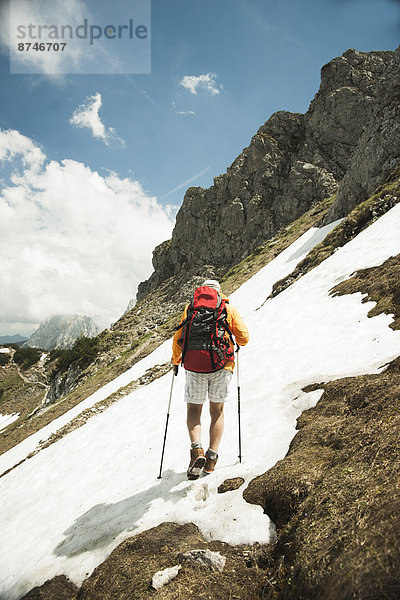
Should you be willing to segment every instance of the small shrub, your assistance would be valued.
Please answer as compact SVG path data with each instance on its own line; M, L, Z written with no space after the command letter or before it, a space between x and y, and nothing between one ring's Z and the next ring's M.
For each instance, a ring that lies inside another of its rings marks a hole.
M41 349L26 347L28 348L18 348L15 352L13 360L17 364L22 368L26 370L27 369L39 361L42 351Z

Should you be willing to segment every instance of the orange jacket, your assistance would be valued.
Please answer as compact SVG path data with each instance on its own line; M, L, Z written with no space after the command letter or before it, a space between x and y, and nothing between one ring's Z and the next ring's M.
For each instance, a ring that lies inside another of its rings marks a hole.
M228 326L233 334L237 343L241 346L243 346L247 344L249 340L249 332L243 320L238 312L234 307L230 305L229 300L226 304ZM180 364L182 354L180 345L178 342L182 334L182 330L180 328L174 335L172 345L173 352L172 359L172 363L176 365ZM234 360L228 362L224 368L233 372L234 368ZM180 323L184 321L186 317L189 304L188 304L185 309L181 318ZM221 294L221 298L228 300L225 295ZM232 344L229 345L233 348Z

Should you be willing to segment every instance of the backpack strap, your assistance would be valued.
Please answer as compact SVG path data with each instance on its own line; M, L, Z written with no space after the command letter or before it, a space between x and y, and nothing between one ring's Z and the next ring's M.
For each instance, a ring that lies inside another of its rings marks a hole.
M217 304L214 310L213 320L211 328L211 341L209 349L210 358L212 367L215 370L216 366L214 358L213 346L218 346L215 342L215 338L218 337L217 332L217 322L218 318L221 314L224 307L224 303L219 292L217 290Z
M191 316L187 316L178 326L174 328L174 331L177 331L182 328L190 321L192 317Z
M230 340L233 343L231 344L235 344L233 337L233 335L231 331L227 322L223 321L221 321L221 325L224 329L228 335Z
M194 311L193 313L187 321L187 322L183 331L182 338L181 338L183 342L182 351L181 363L184 364L184 362L188 346L188 345L190 334L192 323L194 318L197 313Z

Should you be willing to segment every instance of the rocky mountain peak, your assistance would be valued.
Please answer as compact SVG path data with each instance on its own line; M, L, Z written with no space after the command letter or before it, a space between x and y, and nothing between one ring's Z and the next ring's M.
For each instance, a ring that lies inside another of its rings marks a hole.
M97 325L90 317L81 315L54 315L48 319L44 320L24 345L24 346L41 348L46 350L71 348L80 336L84 336L90 338L96 336L100 331Z
M303 114L280 111L274 114L259 129L248 145L222 175L217 176L210 188L193 187L188 189L178 214L171 239L159 245L153 252L154 272L149 280L140 284L137 299L142 299L167 279L175 278L171 288L181 289L189 279L205 276L218 276L252 252L259 245L307 211L316 203L337 193L337 197L325 222L330 222L345 215L357 204L367 198L399 162L400 128L398 109L400 48L394 52L360 52L350 49L324 66L321 72L321 85L307 112Z

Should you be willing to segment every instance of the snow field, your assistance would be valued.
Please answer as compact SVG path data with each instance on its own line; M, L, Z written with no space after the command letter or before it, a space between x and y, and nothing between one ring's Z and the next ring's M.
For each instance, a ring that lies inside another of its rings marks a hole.
M0 578L0 598L15 600L32 588L57 574L64 573L78 584L125 538L165 521L195 522L207 539L218 539L232 543L266 542L274 538L273 526L260 507L247 504L241 496L244 489L217 495L217 486L228 477L243 476L246 482L269 468L285 454L295 431L296 419L304 409L314 406L323 391L301 392L305 385L353 375L379 371L384 364L400 354L400 333L389 328L391 317L383 314L371 319L366 316L373 303L361 304L361 294L332 298L328 290L357 270L381 264L387 257L400 253L400 208L399 204L328 259L289 288L257 310L269 294L273 283L291 271L324 232L312 229L231 295L231 302L242 314L250 331L250 344L240 351L240 379L242 404L242 465L238 461L237 402L236 377L234 376L226 409L225 431L216 472L195 482L188 482L185 475L189 454L183 398L184 376L182 372L175 378L162 480L157 480L172 375L168 374L131 394L14 470L0 480L3 557ZM170 359L172 344L168 342L98 393L107 395L154 364ZM203 443L207 448L208 405L204 408ZM92 397L68 413L81 412ZM65 414L56 426L72 417Z

